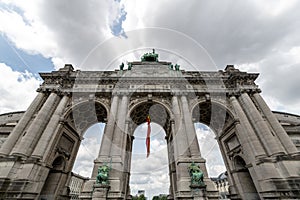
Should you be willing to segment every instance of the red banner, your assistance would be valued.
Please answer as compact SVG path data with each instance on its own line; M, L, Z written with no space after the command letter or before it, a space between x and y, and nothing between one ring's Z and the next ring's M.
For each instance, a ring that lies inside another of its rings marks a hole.
M150 124L151 120L149 114L146 119L147 125L148 126L147 129L146 145L147 151L147 157L149 156L150 152L150 138L151 128Z

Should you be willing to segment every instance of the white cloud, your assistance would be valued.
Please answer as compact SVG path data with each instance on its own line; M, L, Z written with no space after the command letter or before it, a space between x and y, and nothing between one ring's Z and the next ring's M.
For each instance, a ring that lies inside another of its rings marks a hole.
M17 47L31 54L39 53L46 57L50 57L56 68L62 67L64 63L72 63L75 68L105 70L110 62L112 68L118 68L119 62L139 58L142 51L134 51L138 48L144 48L161 47L160 58L170 59L181 62L176 53L197 65L203 65L198 69L204 69L210 61L207 57L205 50L210 54L218 67L207 67L212 70L223 69L226 64L234 64L242 70L261 73L257 82L263 90L262 94L272 109L300 114L300 95L298 91L300 66L300 50L299 2L294 0L288 1L281 0L271 1L206 1L192 0L188 2L176 0L172 1L163 0L155 2L148 0L121 0L121 3L108 1L88 1L74 0L71 4L60 0L48 1L44 0L36 1L1 0L6 5L6 9L0 9L0 31L8 37ZM35 90L40 82L31 74L17 72L1 63L0 84L1 95L5 97L0 100L1 112L24 110L29 104L35 95ZM165 166L166 148L158 139L152 141L150 161L149 165L140 158L132 162L142 171L146 166L148 170L155 170L160 173L154 181L148 177L144 182L155 183L160 186L157 181L160 177L167 180L158 166ZM111 32L110 27L114 20L119 17L119 11L123 4L127 15L123 27L129 38L111 38ZM209 131L197 129L199 143L204 138L208 139ZM214 150L201 146L202 155L215 155ZM221 170L220 164L213 159L214 166L208 169L217 173ZM181 38L175 34L170 36L168 29L187 34ZM146 27L161 27L167 29L143 29L128 33L129 30ZM200 51L189 37L206 48ZM146 183L143 185L135 185L140 188L157 187ZM186 69L190 66L185 61L181 66ZM88 153L79 152L85 157ZM23 12L18 12L15 7L19 8ZM82 162L82 166L86 166L86 162ZM20 96L25 98L20 102ZM214 145L213 141L209 140L210 144ZM146 156L144 151L140 156ZM163 51L169 48L169 52Z
M117 2L111 3L107 0L103 1L91 1L93 2L74 1L70 4L62 1L49 1L43 0L41 1L29 1L25 3L21 1L3 1L0 11L0 31L6 35L15 45L18 48L22 49L28 53L35 54L39 53L47 58L51 57L55 61L59 60L65 63L71 63L78 68L84 59L89 54L91 50L105 39L112 36L110 26L119 15L118 11L120 6ZM54 62L54 64L61 64L61 62ZM56 66L57 69L64 66ZM94 60L94 62L99 62L99 60Z
M216 177L221 173L227 170L226 169L219 147L219 146L215 138L215 134L214 133L210 128L203 124L197 123L196 122L195 127L199 145L200 147L201 154L204 159L206 159L206 166L208 173L209 177Z
M24 73L12 70L12 68L8 66L3 63L0 63L0 93L2 98L0 100L0 113L12 112L15 111L26 110L29 105L37 94L36 92L35 92L42 80L37 79L34 75L26 71Z
M135 139L133 145L132 161L131 166L131 171L130 184L132 195L136 194L138 189L139 190L143 189L146 190L146 196L151 197L156 194L164 193L168 193L170 184L169 179L168 159L167 150L167 146L165 138L165 133L159 125L155 123L151 123L151 139L150 144L151 150L150 156L146 159L145 143L146 135L146 131L147 125L143 124L138 127L137 128L134 133Z
M102 139L104 127L104 123L98 123L93 125L87 129L84 135L84 139L81 142L75 162L72 171L85 177L91 177L92 172L94 164L95 163L93 161L97 158L100 147L100 146Z
M20 14L13 10L6 10L2 9L0 12L0 31L6 35L15 45L18 48L24 50L28 53L33 54L41 54L46 57L50 57L55 56L55 51L57 48L57 44L53 37L52 31L47 28L41 21L35 18L36 16L30 16L30 18L23 18ZM29 11L26 11L24 17L29 17Z

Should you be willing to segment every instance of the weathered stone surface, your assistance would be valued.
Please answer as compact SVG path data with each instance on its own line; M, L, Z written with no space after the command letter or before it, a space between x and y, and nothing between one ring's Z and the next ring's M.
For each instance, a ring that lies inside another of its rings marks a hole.
M168 145L168 154L170 166L170 199L218 199L218 192L212 182L208 177L204 159L202 158L193 124L199 122L206 124L214 130L226 165L231 198L236 199L262 198L287 199L299 198L300 162L299 150L300 146L300 116L278 113L272 113L259 94L260 90L254 82L259 74L241 72L230 64L224 71L212 72L181 71L178 65L175 70L169 62L147 61L143 62L131 62L128 69L109 71L75 71L70 64L57 71L40 74L44 81L38 90L39 94L36 99L25 113L14 113L0 116L0 133L2 144L0 148L0 199L16 199L25 198L66 199L70 198L69 189L72 168L85 130L91 125L97 122L107 123L103 138L91 179L84 184L80 199L130 199L129 183L133 134L136 127L145 122L145 116L150 115L152 121L157 123L164 128ZM203 170L205 187L201 188L191 187L191 179L187 168L193 161ZM98 167L109 163L112 168L109 174L109 186L100 186L95 182Z

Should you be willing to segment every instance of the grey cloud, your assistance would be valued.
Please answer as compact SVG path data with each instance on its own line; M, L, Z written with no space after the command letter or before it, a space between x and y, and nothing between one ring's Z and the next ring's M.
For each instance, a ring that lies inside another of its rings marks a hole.
M177 1L171 1L173 3L165 2L159 6L169 8L160 12L149 11L146 15L151 17L147 18L146 24L150 26L157 26L171 28L185 33L194 38L205 47L216 62L218 66L222 68L225 64L232 63L237 64L242 63L255 62L262 59L266 56L271 53L270 50L278 45L282 45L282 40L300 29L296 25L300 23L294 20L299 19L299 15L297 11L299 4L289 10L278 16L268 16L265 12L258 10L252 1L211 1L207 2L201 1L191 1L187 2ZM297 40L299 43L299 35Z
M269 65L262 68L263 70L261 74L264 76L264 80L262 80L262 86L264 87L263 94L271 96L275 94L277 99L281 102L282 102L288 106L292 104L293 105L299 103L300 99L299 87L300 83L299 75L300 73L300 63L298 63L293 65L284 67L279 65ZM296 108L293 109L297 109L299 112L300 110ZM271 68L272 72L269 72ZM268 67L269 69L266 68Z
M292 6L275 15L270 14L267 5L264 11L259 4L269 4L270 7L278 2L261 1L256 4L252 1L194 1L184 2L179 0L170 2L165 1L160 3L157 9L147 10L145 21L146 26L153 26L170 28L184 33L193 38L202 45L209 53L219 69L223 69L228 64L234 64L238 66L244 64L258 64L257 72L261 74L257 82L262 87L264 97L271 97L276 99L290 112L296 112L300 113L300 109L296 107L300 99L300 95L298 87L300 80L297 75L299 71L299 60L295 61L287 54L291 48L300 46L300 14L298 11L300 6L300 2L297 2ZM178 41L180 46L182 41ZM167 9L160 10L162 7Z
M109 12L109 6L108 1L83 1L77 0L70 2L55 0L53 1L43 1L40 10L40 18L50 30L52 30L55 35L56 42L59 44L59 55L68 59L73 63L79 65L93 48L107 37L105 34L107 24Z

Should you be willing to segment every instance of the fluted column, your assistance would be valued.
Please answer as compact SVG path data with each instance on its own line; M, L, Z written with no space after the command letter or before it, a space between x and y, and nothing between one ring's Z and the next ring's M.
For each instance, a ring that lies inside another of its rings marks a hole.
M14 148L12 152L13 155L22 156L29 156L33 150L36 144L39 139L41 134L48 122L50 117L51 117L51 112L57 100L58 96L56 93L51 93L33 121L27 130L25 135L22 138L20 142L17 146L15 150Z
M118 95L114 94L112 98L111 106L110 108L110 112L108 118L107 124L106 124L102 140L100 148L98 155L98 159L102 157L104 157L108 158L109 156L112 143L113 139L113 134L115 126L117 113L118 109L118 102L119 98Z
M245 138L244 132L245 134L245 128L241 125L240 121L236 121L235 124L236 134L238 138L239 141L243 147L244 151L245 149L244 153L248 159L253 160L255 159L255 155L251 154L251 149L253 149L253 145L251 145L251 141L246 137ZM224 154L226 154L225 152L224 150ZM222 149L223 151L223 148Z
M59 123L59 121L68 102L69 98L66 94L61 100L55 111L50 120L39 141L35 148L33 154L32 152L32 157L39 158L37 159L42 159L45 154L47 147L47 145L52 145L50 144L49 144L51 137L54 137L54 133L55 133L58 127Z
M177 154L175 158L175 160L179 159L181 157L186 157L186 156L188 153L188 145L184 131L183 123L181 118L179 105L178 103L178 99L176 95L175 94L172 98L172 107L174 115L175 124L173 132L174 135L173 136L174 146L175 150L174 150Z
M242 104L241 104L245 111L252 124L263 144L269 155L284 154L284 150L280 144L280 143L276 141L277 138L273 136L269 128L266 124L253 102L247 93L242 93L239 99L241 100Z
M38 93L38 94L35 98L22 117L15 127L9 135L7 139L0 149L0 155L8 155L11 151L19 138L22 134L26 126L30 121L32 118L32 117L37 110L41 103L44 98L45 94L43 93Z
M173 138L172 141L169 142L172 142L174 154L174 161L179 157L178 154L179 156L178 152L178 148L176 147L177 143L174 141L176 141L175 139L176 135L175 124L174 120L171 120L171 133Z
M293 143L288 135L281 125L264 100L259 93L254 93L253 96L255 100L264 114L269 123L273 129L280 140L280 141L286 150L289 154L294 154L298 153L298 151L296 147Z
M122 154L122 142L123 134L125 134L125 124L127 112L128 102L128 96L125 94L124 94L120 103L119 102L119 107L117 117L117 123L115 129L115 131L113 137L113 143L111 151L111 155L114 156L121 156Z
M248 139L250 146L251 144L252 150L256 158L262 157L266 157L266 154L260 143L245 114L236 98L237 97L231 96L230 98L231 104L235 112L241 123L241 125L243 129L240 134L245 134L240 137L243 137L248 138Z
M181 98L182 108L183 112L183 116L185 127L189 148L190 148L191 156L194 157L200 158L201 157L200 150L198 142L194 125L192 119L192 115L190 111L189 106L187 99L185 95L182 95Z
M125 120L125 124L124 131L122 137L122 150L121 148L122 154L122 160L125 160L126 158L127 151L126 150L128 141L128 137L129 133L128 134L129 124L129 120Z

